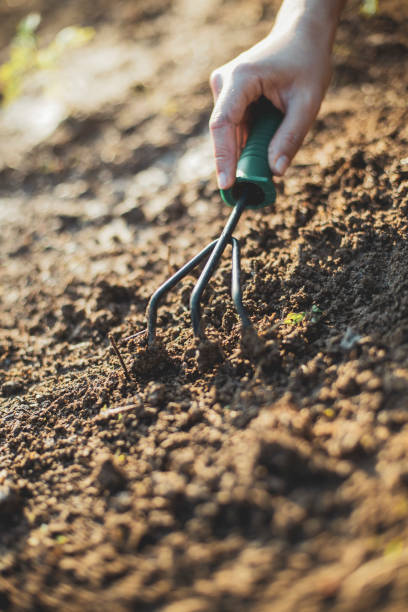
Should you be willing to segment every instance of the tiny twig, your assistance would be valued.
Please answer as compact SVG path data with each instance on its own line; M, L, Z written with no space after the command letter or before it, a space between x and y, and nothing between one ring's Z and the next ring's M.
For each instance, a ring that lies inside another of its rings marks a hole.
M168 245L167 250L167 268L168 276L171 276L173 273L173 268L171 264L171 247L172 246Z
M121 355L119 349L115 340L112 334L110 333L109 332L108 337L115 352L118 358L125 375L125 376L128 381L132 380L130 378L129 372Z
M94 417L94 420L102 420L109 417L122 414L126 412L134 411L135 409L141 407L137 404L128 404L130 405L121 406L105 410Z
M123 342L125 342L135 338L148 331L145 328L144 330L137 332L137 333L124 338L123 337Z

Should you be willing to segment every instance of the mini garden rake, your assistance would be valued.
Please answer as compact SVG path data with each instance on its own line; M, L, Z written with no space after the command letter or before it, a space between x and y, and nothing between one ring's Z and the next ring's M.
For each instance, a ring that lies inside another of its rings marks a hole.
M147 308L148 342L150 346L154 343L156 334L157 311L161 299L180 281L207 257L208 259L190 297L190 308L194 335L199 338L204 335L201 323L200 302L204 291L227 245L232 244L232 272L231 295L243 327L249 327L251 323L243 305L240 281L240 249L238 240L231 236L245 208L258 209L274 203L276 194L268 161L268 144L282 121L282 113L271 104L266 98L262 96L253 107L253 124L245 147L238 162L235 183L231 189L221 191L222 199L234 208L219 238L209 244L158 288L151 298Z

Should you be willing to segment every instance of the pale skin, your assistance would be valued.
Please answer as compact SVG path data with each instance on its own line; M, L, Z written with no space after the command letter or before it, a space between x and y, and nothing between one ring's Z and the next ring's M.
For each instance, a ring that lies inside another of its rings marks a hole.
M347 0L283 0L272 30L268 36L251 48L213 72L210 79L214 100L214 106L210 121L210 131L213 143L218 185L222 190L231 187L235 179L236 164L247 135L248 106L263 94L284 113L284 120L270 143L268 151L268 162L273 173L282 177L299 149L318 112L330 80L332 47L339 18Z

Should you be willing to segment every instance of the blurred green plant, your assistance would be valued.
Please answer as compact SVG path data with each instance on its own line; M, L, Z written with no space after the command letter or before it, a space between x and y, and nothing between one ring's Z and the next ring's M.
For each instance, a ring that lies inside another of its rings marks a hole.
M378 10L378 0L364 0L362 4L361 11L364 14L368 16L372 16L376 14Z
M96 32L90 27L81 27L73 26L67 27L58 32L53 41L46 47L39 50L36 31L41 21L41 16L37 13L30 13L18 25L16 33L10 45L10 53L9 60L0 66L0 85L3 105L7 105L21 94L24 77L31 71L36 70L52 69L56 67L61 56L68 49L79 47L91 40Z
M37 43L35 32L41 20L40 14L32 13L23 19L18 25L16 34L11 42L10 53L10 59L0 67L0 82L2 86L2 90L3 104L7 104L20 94L22 78L35 64L35 56Z

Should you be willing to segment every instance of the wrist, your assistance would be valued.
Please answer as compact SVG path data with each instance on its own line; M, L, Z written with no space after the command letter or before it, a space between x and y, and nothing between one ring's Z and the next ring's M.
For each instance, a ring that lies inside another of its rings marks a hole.
M299 32L310 36L317 42L326 46L331 49L341 13L346 4L347 0L283 0L282 4L275 21L273 32L279 31L280 34L287 33L293 34Z

